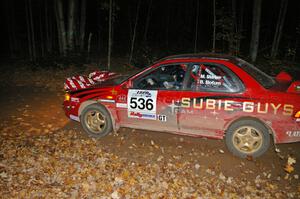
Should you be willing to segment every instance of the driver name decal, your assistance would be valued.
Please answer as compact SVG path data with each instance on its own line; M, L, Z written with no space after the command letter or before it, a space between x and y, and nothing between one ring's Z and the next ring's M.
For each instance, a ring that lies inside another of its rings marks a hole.
M127 101L128 113L128 117L131 118L148 119L152 120L156 120L156 107L157 95L157 91L149 90L142 90L130 89L128 92Z

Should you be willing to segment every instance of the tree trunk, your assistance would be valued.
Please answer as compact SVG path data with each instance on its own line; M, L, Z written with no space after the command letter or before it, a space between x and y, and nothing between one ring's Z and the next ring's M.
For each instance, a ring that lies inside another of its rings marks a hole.
M96 37L97 41L97 46L96 50L98 54L99 53L100 54L103 50L101 37L102 35L102 27L100 23L97 23L97 33ZM97 21L99 21L100 22L102 18L101 11L102 13L101 8L101 1L96 1L97 3Z
M147 42L147 37L149 26L149 24L151 16L152 4L152 0L150 0L149 3L147 13L147 15L145 27L144 38L143 36L144 44L148 43Z
M165 30L167 31L165 31L166 37L165 35L166 40L165 38L166 44L166 49L169 50L169 32L170 16L170 9L171 5L169 5L169 0L167 2L167 3L169 6L167 7L167 11L166 16L167 14L166 19L166 26Z
M88 61L90 61L90 51L91 45L92 33L89 33L88 42L87 53L88 51Z
M32 47L32 61L36 61L36 51L35 40L34 27L33 20L32 11L32 7L31 0L28 0L29 13L30 25L31 27L30 28Z
M213 0L213 41L212 50L213 54L215 52L215 48L216 34L216 4L215 0Z
M8 33L9 44L10 52L10 56L11 58L15 58L17 57L18 45L16 34L15 12L14 1L3 1L3 4L5 8L4 10L5 10L6 21Z
M81 3L81 10L80 25L80 51L83 51L84 49L85 33L86 17L86 0L82 0Z
M40 39L39 44L40 42L41 55L40 53L41 57L43 57L45 56L45 41L44 37L43 24L42 22L43 10L44 5L43 4L47 2L41 1L40 4L40 10L39 8L40 13L38 14L40 14L39 21L39 25Z
M236 2L237 4L236 0L232 0L232 6L231 4L232 10L232 32L233 34L231 35L236 35L238 34L237 25L236 7ZM237 43L237 38L233 38L229 40L232 43L229 45L230 53L232 54L237 55L238 51Z
M113 13L112 6L113 2L112 1L114 0L110 0L109 3L109 26L108 30L109 28L108 33L109 38L108 41L108 61L107 66L108 70L110 70L111 60L111 56L112 40L112 11Z
M30 28L31 30L30 21L29 12L29 8L28 1L26 0L25 3L26 20L27 33L28 45L29 57L32 62L33 58L32 49L31 33Z
M239 36L240 36L237 41L237 52L240 53L241 39L241 37L243 33L244 15L245 1L245 0L240 0L240 12L238 25L237 27Z
M139 13L141 0L138 0L137 10L136 15L135 23L134 26L132 39L131 44L131 48L130 52L129 63L131 64L133 54L135 41L136 33L137 25L138 23Z
M68 47L69 51L74 51L74 21L75 5L75 0L69 0L69 5L68 22Z
M45 33L46 37L46 52L49 53L51 52L51 48L50 33L49 22L49 18L52 18L47 15L51 14L48 12L48 2L49 1L45 0L44 6L45 20L45 31L46 35Z
M196 18L195 29L195 33L194 48L194 52L195 54L197 50L197 46L198 32L198 25L199 11L199 0L197 0L196 9Z
M261 9L261 1L263 0L254 0L253 11L252 31L251 38L250 49L250 53L251 61L254 62L256 61L258 49L259 43L259 35L260 27Z
M56 15L57 27L58 31L58 35L60 47L60 54L64 56L66 56L67 44L66 37L65 24L63 11L63 7L62 0L57 0L55 1L56 7L55 5Z
M284 23L287 9L288 1L289 0L281 0L280 12L279 13L276 29L272 45L271 53L271 57L274 58L277 56L280 40L281 40L282 30Z
M34 32L33 21L31 4L31 0L27 0L25 1L26 11L26 15L27 29L28 41L29 53L30 59L31 61L35 61L36 59L35 39Z

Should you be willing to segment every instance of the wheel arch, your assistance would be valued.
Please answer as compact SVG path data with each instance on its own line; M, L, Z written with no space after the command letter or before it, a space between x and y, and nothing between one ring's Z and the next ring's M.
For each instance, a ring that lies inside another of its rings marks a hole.
M224 135L225 135L227 131L230 127L231 126L235 123L242 120L253 120L258 122L265 126L268 130L269 134L272 135L274 142L275 144L276 138L276 134L274 130L271 126L272 125L269 125L267 121L264 121L256 117L248 116L243 116L238 118L237 118L227 123L224 129L225 129L224 131Z
M113 129L115 132L117 129L117 127L115 119L113 116L112 112L104 105L99 102L100 101L94 100L88 100L82 103L81 104L78 110L78 116L80 119L81 114L84 109L85 108L90 105L92 104L96 104L103 107L109 114L111 118Z

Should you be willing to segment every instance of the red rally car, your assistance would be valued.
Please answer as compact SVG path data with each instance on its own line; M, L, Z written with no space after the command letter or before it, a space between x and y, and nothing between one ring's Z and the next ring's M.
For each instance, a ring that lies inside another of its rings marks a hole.
M300 142L300 81L293 81L291 76L283 71L274 78L269 76L252 65L237 57L221 55L187 54L167 57L131 76L115 76L86 88L66 93L63 105L66 114L70 119L80 122L85 132L91 137L98 138L106 135L112 131L116 131L121 127L126 127L156 131L162 131L185 135L224 139L228 148L233 154L243 158L248 156L257 157L266 152L272 140L276 143Z

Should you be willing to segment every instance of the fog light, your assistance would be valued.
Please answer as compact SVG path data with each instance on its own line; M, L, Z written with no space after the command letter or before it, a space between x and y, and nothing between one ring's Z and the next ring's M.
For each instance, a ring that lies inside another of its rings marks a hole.
M295 115L294 117L296 118L300 118L300 111L298 111Z
M65 96L64 100L66 101L70 101L70 94L66 93Z

